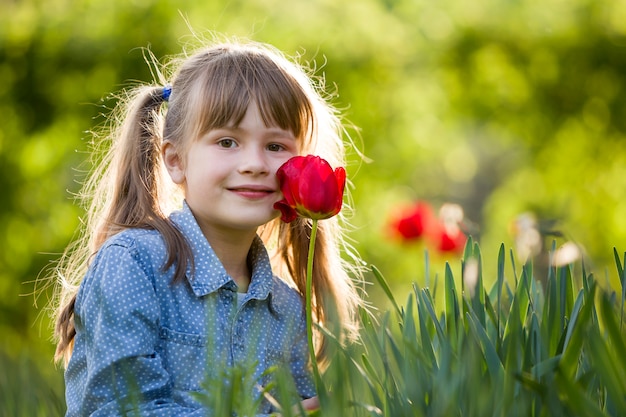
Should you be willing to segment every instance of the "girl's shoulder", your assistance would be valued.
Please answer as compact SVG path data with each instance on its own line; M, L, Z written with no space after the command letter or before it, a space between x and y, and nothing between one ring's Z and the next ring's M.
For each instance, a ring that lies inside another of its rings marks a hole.
M94 289L106 287L109 294L116 291L125 291L128 287L128 277L132 275L136 281L142 279L154 286L161 282L169 283L170 279L168 273L161 271L166 257L165 245L159 232L155 230L143 229L126 229L108 238L96 253L81 283L81 287L77 295L77 306L82 305L88 294L94 294Z
M152 248L157 248L161 247L165 248L165 244L162 235L157 230L144 228L128 228L112 236L105 241L102 247L103 248L110 246L121 246L129 249Z
M153 229L133 228L128 228L112 236L105 241L98 252L97 257L104 256L110 252L115 252L121 249L128 253L131 257L145 264L150 264L155 263L162 264L164 258L167 254L166 246L163 238L159 231Z

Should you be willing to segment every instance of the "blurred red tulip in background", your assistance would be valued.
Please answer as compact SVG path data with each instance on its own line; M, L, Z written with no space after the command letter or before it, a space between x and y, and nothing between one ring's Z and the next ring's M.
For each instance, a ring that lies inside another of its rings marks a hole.
M391 216L390 225L393 234L405 242L411 242L423 239L439 252L461 252L464 248L467 238L461 227L464 216L463 210L460 205L447 203L441 206L438 216L434 214L432 207L428 202L418 201L409 207L398 209L397 213Z
M398 214L392 218L390 226L395 234L400 236L403 240L407 241L416 240L422 237L428 225L433 222L434 216L433 211L430 205L426 202L418 201L415 205L399 210Z

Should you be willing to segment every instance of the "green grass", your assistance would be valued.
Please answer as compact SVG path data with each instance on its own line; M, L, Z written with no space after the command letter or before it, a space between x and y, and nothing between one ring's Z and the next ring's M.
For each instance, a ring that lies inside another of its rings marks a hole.
M64 415L65 407L63 396L63 383L61 371L56 369L52 364L52 358L45 358L49 360L42 360L34 355L23 352L14 356L4 352L0 348L0 416L33 417L54 417Z
M380 273L374 269L374 275L390 298L394 308L383 313L377 322L364 314L363 340L360 357L348 348L334 366L342 369L339 375L325 375L331 388L335 379L346 385L347 376L360 387L352 392L342 389L340 396L348 395L349 400L341 399L338 407L330 401L323 415L385 416L626 416L626 330L624 326L624 269L616 251L616 262L622 285L620 295L602 288L584 268L579 280L574 280L572 266L549 270L546 288L542 288L532 276L532 264L524 265L518 276L511 256L515 284L511 287L505 279L505 250L501 247L498 258L498 275L492 288L484 288L481 270L481 254L478 246L470 241L463 256L463 284L472 275L475 288L457 288L451 269L447 265L444 276L443 306L437 306L429 289L414 285L406 303L400 308ZM349 410L344 408L346 403L352 405Z
M335 342L332 364L323 374L322 416L446 417L451 416L626 416L626 327L624 311L626 254L622 259L615 250L615 261L621 284L618 292L600 286L584 266L576 274L573 266L550 268L545 289L534 279L530 263L517 268L512 255L507 263L504 246L498 253L497 275L491 288L485 288L482 273L482 259L479 247L470 241L463 256L461 278L456 280L450 267L445 268L440 298L429 288L413 284L404 303L396 300L381 273L372 267L372 275L389 299L391 308L376 315L361 311L362 330L360 343L344 347ZM48 384L27 359L13 360L0 355L3 374L0 378L3 415L22 416L61 415L63 404L55 381ZM236 410L242 415L252 414L255 401L240 402L254 382L249 380L245 369L234 369L220 375L220 381L207 381L206 389L213 394L202 400L225 416ZM285 405L285 416L289 416L293 399L287 376L277 373L278 402ZM231 384L223 384L225 377Z

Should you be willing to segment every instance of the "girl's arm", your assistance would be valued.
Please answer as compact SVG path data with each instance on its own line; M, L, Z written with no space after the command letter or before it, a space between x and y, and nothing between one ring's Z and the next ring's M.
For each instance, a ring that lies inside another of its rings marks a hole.
M98 416L123 415L134 410L143 416L180 416L207 415L207 410L188 408L176 403L173 398L171 379L156 349L159 333L158 326L160 314L159 302L151 278L139 261L138 253L132 244L127 246L115 244L103 247L86 277L78 296L75 313L76 335L74 351L66 373L68 415L87 415Z

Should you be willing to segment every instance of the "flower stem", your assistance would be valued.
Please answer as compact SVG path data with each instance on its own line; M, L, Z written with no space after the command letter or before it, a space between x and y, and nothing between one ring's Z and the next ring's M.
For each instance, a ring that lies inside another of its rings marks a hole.
M318 220L313 219L311 232L307 262L306 281L306 298L305 302L306 310L307 333L309 352L316 388L318 395L322 394L320 391L322 387L321 384L321 378L317 364L315 349L313 342L313 330L312 307L312 281L313 263L316 237L318 226Z

